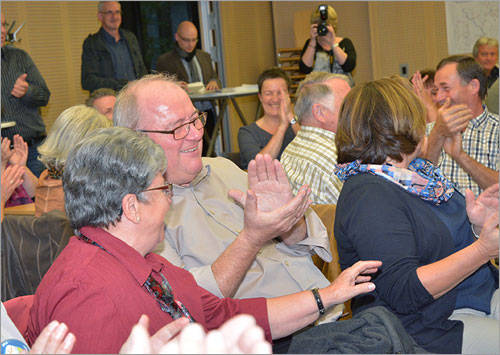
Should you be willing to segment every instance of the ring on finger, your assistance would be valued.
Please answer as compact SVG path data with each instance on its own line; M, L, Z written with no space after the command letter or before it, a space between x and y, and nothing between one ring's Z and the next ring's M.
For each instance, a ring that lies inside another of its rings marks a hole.
M10 184L14 184L14 180L10 180Z

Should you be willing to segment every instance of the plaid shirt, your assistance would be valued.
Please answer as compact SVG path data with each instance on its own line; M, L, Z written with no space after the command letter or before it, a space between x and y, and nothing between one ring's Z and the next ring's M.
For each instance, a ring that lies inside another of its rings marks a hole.
M302 126L297 135L284 151L281 158L281 162L287 175L293 191L295 195L303 184L308 184L312 191L310 197L314 204L336 204L343 185L334 172L335 164L337 164L337 153L335 145L335 133L320 128L309 126Z
M464 151L473 159L492 170L499 171L499 137L499 117L493 113L489 113L487 108L483 106L484 110L480 115L470 121L465 131L462 136L462 146ZM482 190L469 174L465 172L453 158L449 155L443 149L440 156L438 167L440 167L444 175L456 183L458 190L464 195L467 188L471 189L476 197L480 194ZM427 125L427 134L429 134L434 126L434 122Z

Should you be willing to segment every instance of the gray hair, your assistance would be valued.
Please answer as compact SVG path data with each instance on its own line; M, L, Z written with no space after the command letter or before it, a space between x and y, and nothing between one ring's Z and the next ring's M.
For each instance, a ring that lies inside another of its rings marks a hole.
M70 107L62 112L58 117L49 131L46 140L38 147L39 159L47 168L58 170L64 169L68 154L72 147L91 132L97 129L111 127L112 125L109 119L100 113L95 109L82 104Z
M157 81L166 82L176 85L180 87L180 85L175 75L171 75L160 73L156 74L152 74L146 75L137 80L129 82L119 93L116 100L113 113L113 122L114 126L118 126L127 127L133 129L137 129L139 122L142 117L140 106L141 105L137 102L136 91L149 83Z
M499 44L499 43L497 39L484 36L483 36L476 41L474 45L472 53L474 58L477 58L479 53L479 46L483 45L487 45L492 47L496 47L498 52Z
M324 83L335 78L343 80L350 85L349 77L343 74L324 72L312 72L306 76L304 80L301 81L297 90L297 98L294 110L300 123L302 123L312 116L312 109L313 105L318 103L326 106L330 101L330 103L334 101L334 93L329 86Z
M99 1L98 4L98 12L103 12L104 9L104 5L109 2L118 2L119 4L119 1ZM121 3L120 6L121 8Z
M122 211L122 199L128 194L135 194L141 202L147 201L142 193L152 182L157 175L165 173L167 162L162 148L146 135L124 127L114 127L97 130L79 143L71 150L63 176L63 187L65 198L65 210L73 229L79 229L85 226L100 227L106 227L121 220Z
M99 88L101 89L94 90L89 96L85 103L88 107L93 107L95 100L96 100L103 97L112 96L116 97L117 96L116 91L110 88Z

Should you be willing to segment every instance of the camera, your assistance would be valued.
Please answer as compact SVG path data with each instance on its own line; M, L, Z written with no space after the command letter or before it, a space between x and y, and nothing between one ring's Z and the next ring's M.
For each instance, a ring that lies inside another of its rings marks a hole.
M328 6L326 5L320 5L318 8L320 14L320 18L321 22L318 24L317 29L318 36L325 36L328 32L327 24L326 22L328 18Z

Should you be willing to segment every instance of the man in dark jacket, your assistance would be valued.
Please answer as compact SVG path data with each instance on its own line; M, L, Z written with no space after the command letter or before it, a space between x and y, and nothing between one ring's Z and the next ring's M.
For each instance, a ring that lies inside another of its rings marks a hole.
M98 5L98 18L102 26L98 32L87 37L83 44L81 75L82 88L91 92L100 88L110 88L118 91L130 81L141 77L147 73L142 57L137 39L133 33L120 28L121 22L121 5L116 1L100 1Z

